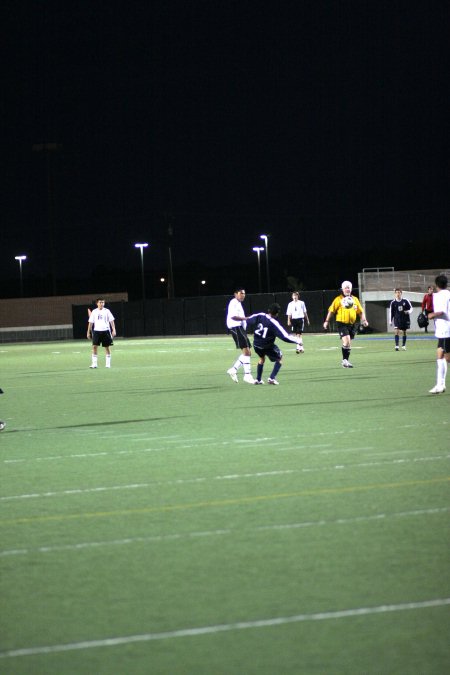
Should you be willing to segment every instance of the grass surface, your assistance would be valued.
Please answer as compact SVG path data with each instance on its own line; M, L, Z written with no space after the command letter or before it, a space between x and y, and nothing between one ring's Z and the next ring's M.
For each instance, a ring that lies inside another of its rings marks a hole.
M1 416L8 425L0 436L2 469L0 502L1 634L0 672L7 674L238 675L443 673L447 671L450 588L448 547L450 394L428 395L435 382L435 339L409 339L407 352L395 352L392 336L357 337L352 354L353 370L341 369L339 341L336 335L305 335L305 355L296 355L292 346L281 343L285 356L278 387L234 384L226 374L237 354L230 337L115 341L111 370L105 369L103 352L97 370L90 370L89 343L77 342L1 346Z

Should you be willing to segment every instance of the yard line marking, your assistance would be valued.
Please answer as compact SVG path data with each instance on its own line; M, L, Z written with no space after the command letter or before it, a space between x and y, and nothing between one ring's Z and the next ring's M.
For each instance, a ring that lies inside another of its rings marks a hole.
M240 474L222 475L206 477L201 477L170 479L163 481L154 481L150 482L108 486L100 486L89 488L74 488L61 491L49 491L42 493L31 493L0 496L0 502L27 499L44 498L114 491L140 489L163 486L202 483L210 481L237 480L282 475L292 475L298 473L309 473L350 469L357 468L368 468L382 466L445 460L450 458L450 454L429 457L411 458L394 458L390 460L383 460L350 464L338 464L327 467L306 467L299 469L288 469Z
M431 479L375 484L363 486L355 486L312 489L287 493L275 493L267 495L246 496L212 501L165 505L107 511L89 512L59 515L33 516L0 520L0 525L5 525L44 522L56 522L80 519L106 518L131 515L180 511L186 511L192 509L234 506L275 500L308 496L317 496L327 494L335 494L363 493L371 490L390 489L395 489L423 485L432 485L450 481L450 476Z
M42 553L48 553L64 551L79 551L94 548L122 546L139 543L149 544L188 540L194 538L203 538L236 534L271 531L284 531L336 525L350 525L355 523L377 521L426 515L444 514L450 510L450 506L389 513L383 513L330 520L323 519L314 521L308 521L257 526L251 528L233 529L219 529L207 531L196 531L180 533L131 537L120 539L41 546L34 548L6 549L0 552L0 557L4 557Z
M209 635L224 632L280 626L288 624L315 621L342 619L358 616L365 616L446 606L450 604L450 598L438 598L420 601L391 604L385 604L378 606L354 608L270 618L245 621L237 621L233 623L194 627L160 632L121 636L62 644L58 644L9 650L0 653L0 658L13 658L25 656L110 647L153 641Z

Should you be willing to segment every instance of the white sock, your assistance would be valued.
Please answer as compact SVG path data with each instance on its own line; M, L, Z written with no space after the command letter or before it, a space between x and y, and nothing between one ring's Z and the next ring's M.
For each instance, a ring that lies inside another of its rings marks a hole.
M97 366L97 357L96 355L92 355L92 364L93 366Z
M240 358L244 369L244 373L247 374L251 374L250 360L250 356L248 356L242 355Z
M445 386L446 375L447 371L447 363L445 359L445 358L441 359L437 359L437 384L440 386Z
M242 364L240 358L240 356L236 361L233 366L233 368L237 371Z
M106 358L106 367L110 367L111 363L111 357L110 353L109 356L107 353Z

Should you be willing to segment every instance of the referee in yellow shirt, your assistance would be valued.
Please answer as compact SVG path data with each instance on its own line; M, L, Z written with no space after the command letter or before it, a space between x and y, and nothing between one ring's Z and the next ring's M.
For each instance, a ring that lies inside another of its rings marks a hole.
M351 344L356 332L356 321L359 316L363 327L368 327L368 322L364 314L364 311L358 298L352 294L352 283L349 281L344 281L341 286L341 294L334 299L330 306L325 320L323 325L324 329L328 329L329 321L332 315L335 315L338 332L342 342L342 367L347 368L352 368L353 366L349 360L351 348Z

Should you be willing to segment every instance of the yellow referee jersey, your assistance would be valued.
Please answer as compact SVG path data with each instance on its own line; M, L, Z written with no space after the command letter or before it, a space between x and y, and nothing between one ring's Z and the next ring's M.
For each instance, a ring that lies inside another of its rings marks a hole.
M352 295L353 301L353 305L350 309L343 306L344 295L340 293L333 301L328 310L335 315L335 320L345 324L354 324L356 321L358 316L364 312L358 298Z

